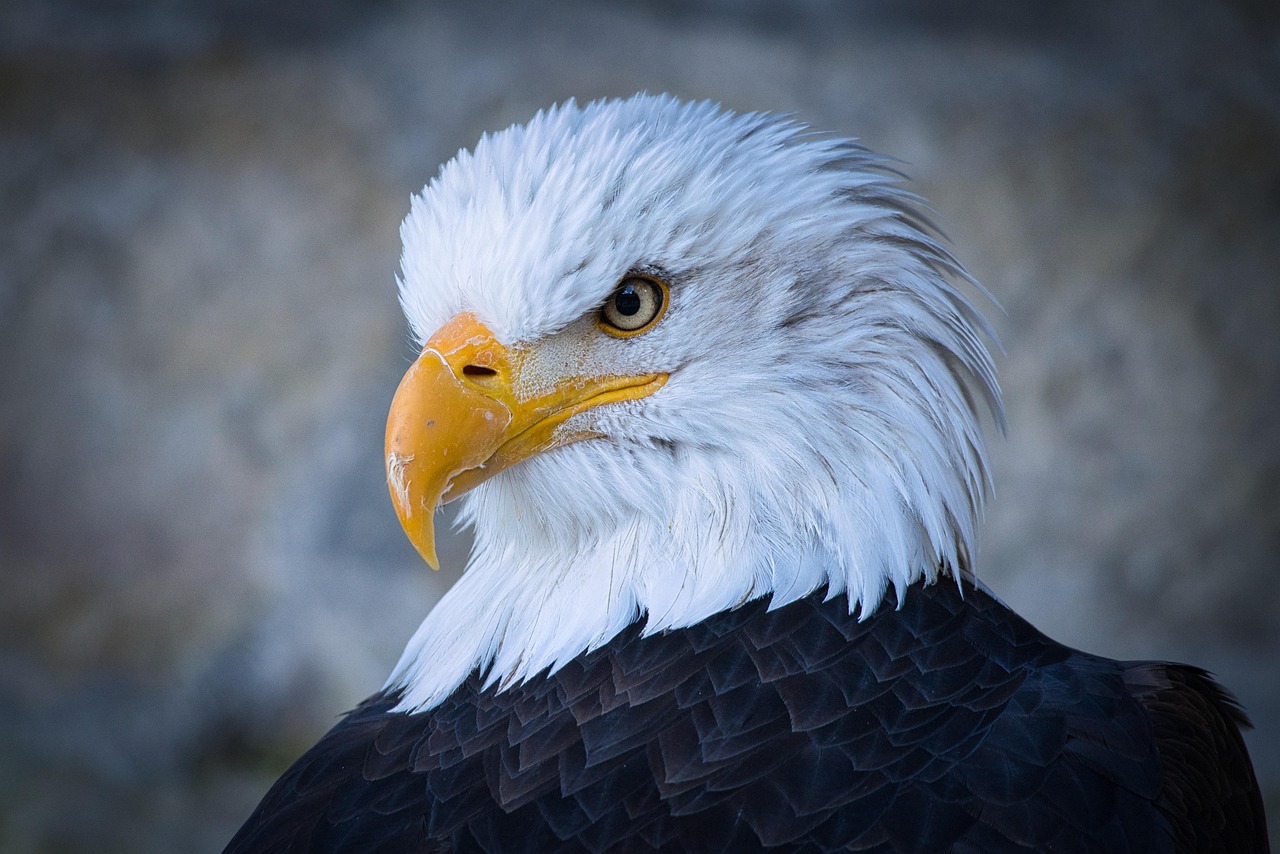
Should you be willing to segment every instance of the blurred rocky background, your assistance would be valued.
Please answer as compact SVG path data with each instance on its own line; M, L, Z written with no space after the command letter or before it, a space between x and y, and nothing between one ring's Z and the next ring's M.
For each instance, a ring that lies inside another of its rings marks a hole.
M1280 827L1280 10L1270 1L867 2L684 0L516 3L307 0L8 0L0 6L0 850L121 852L218 851L277 774L345 710L379 687L408 637L452 576L427 572L397 527L385 491L381 455L384 412L412 350L394 299L399 224L410 197L457 149L556 100L658 91L787 113L903 158L966 262L1004 305L992 313L1007 351L1000 364L1011 415L1008 440L994 439L996 498L986 526L980 574L1013 605L1060 639L1110 656L1176 658L1210 667L1239 695L1258 725L1248 740ZM443 557L456 572L466 544L453 541Z

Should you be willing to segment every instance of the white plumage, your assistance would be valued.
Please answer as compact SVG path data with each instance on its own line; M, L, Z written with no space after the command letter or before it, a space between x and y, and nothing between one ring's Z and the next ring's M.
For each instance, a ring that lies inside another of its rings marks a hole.
M448 163L414 200L403 228L401 303L420 342L461 311L474 313L503 344L525 346L533 364L524 381L538 384L574 372L601 375L669 372L667 384L651 397L590 409L561 426L604 435L534 456L464 495L462 518L475 532L475 546L463 576L424 620L387 684L404 690L401 710L430 709L479 667L492 683L515 684L607 641L639 616L649 633L689 624L766 594L777 607L822 587L870 614L891 585L900 598L916 579L968 572L986 483L983 438L972 393L1002 419L985 322L955 284L970 280L930 230L916 198L900 187L887 161L844 139L814 135L792 121L643 95L628 100L562 105L490 137ZM621 278L636 271L656 273L670 283L670 309L645 335L621 340L600 334L592 318Z

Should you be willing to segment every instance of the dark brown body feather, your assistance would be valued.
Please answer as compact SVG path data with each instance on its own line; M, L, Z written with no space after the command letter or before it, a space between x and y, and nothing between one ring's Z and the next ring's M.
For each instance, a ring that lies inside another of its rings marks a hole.
M1236 701L1203 670L1185 665L1141 663L1127 667L1124 680L1152 717L1155 743L1162 764L1162 792L1159 804L1174 831L1178 851L1267 851L1264 806L1240 731L1251 725Z
M344 719L280 779L230 845L227 852L430 851L837 851L1267 851L1266 830L1258 790L1238 729L1246 723L1237 705L1202 671L1178 665L1115 662L1074 651L1046 638L981 589L942 584L912 588L900 610L886 604L864 622L849 616L843 598L824 603L820 594L773 611L757 601L689 628L643 638L636 626L556 672L502 692L483 688L475 675L441 705L422 714L392 714L396 696L376 695Z

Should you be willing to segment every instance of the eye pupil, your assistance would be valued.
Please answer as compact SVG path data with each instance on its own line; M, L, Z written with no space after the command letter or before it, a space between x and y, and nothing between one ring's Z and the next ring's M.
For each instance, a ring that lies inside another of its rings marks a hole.
M642 304L642 300L632 285L627 285L618 292L614 300L615 307L619 313L625 316L634 316L640 309Z

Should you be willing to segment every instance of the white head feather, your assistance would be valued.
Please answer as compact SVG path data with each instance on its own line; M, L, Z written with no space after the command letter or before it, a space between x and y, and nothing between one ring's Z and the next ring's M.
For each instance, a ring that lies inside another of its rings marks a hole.
M869 615L891 584L900 602L912 582L968 572L986 484L983 438L971 390L1003 421L985 322L953 281L972 281L931 232L914 196L900 187L886 161L847 140L811 135L794 122L661 96L578 105L571 101L494 135L453 158L414 200L403 226L401 305L421 342L458 312L474 312L504 344L527 344L551 361L568 346L580 364L602 374L670 373L666 386L649 398L594 409L569 422L607 435L535 456L478 487L463 499L463 517L476 533L466 573L423 622L387 684L405 691L401 709L430 708L479 668L491 684L512 685L604 643L638 618L650 633L687 625L766 594L776 607L825 587ZM670 307L657 327L637 338L584 342L589 320L625 274L655 272L670 283Z

